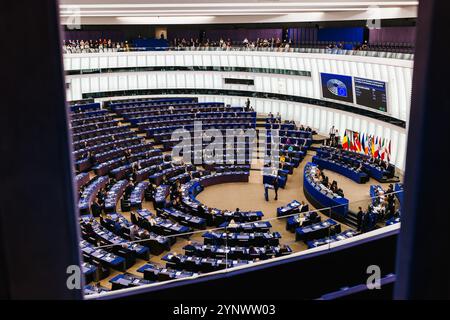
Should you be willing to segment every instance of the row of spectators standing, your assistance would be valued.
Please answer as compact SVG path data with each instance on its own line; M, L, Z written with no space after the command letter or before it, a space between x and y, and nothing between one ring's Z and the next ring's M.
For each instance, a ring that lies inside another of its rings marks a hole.
M80 53L101 52L124 51L130 51L130 45L128 41L120 42L114 42L110 39L100 39L96 40L63 40L63 53Z
M272 48L289 49L291 44L290 40L285 40L283 41L279 38L269 38L271 39L263 38L258 38L254 41L251 41L245 38L240 42L235 43L229 38L225 39L221 38L218 40L213 40L207 39L203 40L191 38L190 39L180 38L174 38L171 44L173 47L180 48L200 48L198 47L206 48L211 47L220 48L226 50L232 47L241 47L250 49L261 48Z

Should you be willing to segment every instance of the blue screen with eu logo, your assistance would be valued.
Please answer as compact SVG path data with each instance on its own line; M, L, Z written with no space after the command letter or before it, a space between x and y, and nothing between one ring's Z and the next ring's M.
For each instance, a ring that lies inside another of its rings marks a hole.
M322 93L324 98L330 99L352 103L354 102L353 95L352 77L348 76L331 74L325 73L321 73L321 77Z

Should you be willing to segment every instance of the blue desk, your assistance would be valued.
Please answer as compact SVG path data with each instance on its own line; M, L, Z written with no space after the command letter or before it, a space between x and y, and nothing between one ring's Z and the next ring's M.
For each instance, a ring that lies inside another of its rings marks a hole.
M386 221L386 226L388 226L396 224L401 222L401 218L399 217L394 217Z
M143 273L144 279L151 281L166 281L175 279L179 279L197 276L199 274L192 272L179 270L168 268L158 266L154 264L146 264L138 269L136 272Z
M130 204L131 210L136 209L142 209L142 203L144 196L144 194L149 185L149 181L142 181L136 185L130 196Z
M342 217L346 216L348 212L348 207L349 203L348 199L334 196L331 194L327 194L322 192L323 188L319 184L315 183L310 175L310 171L312 167L316 166L315 164L309 163L305 166L304 175L304 192L306 197L315 207L322 208L328 208L332 207L331 212Z
M277 217L281 217L290 215L301 212L305 212L309 211L309 207L308 205L302 206L302 205L299 201L295 200L285 206L277 208Z
M116 182L107 193L104 206L105 208L105 212L112 212L116 211L116 209L117 203L122 196L129 183L127 180L121 180L117 182Z
M104 188L110 179L107 177L97 177L99 178L93 180L84 190L79 200L78 205L81 214L91 213L91 208L90 208L92 203L96 197L100 189Z
M327 220L319 223L304 227L300 227L296 229L296 241L302 241L306 242L311 240L324 238L325 237L334 235L341 232L340 228L340 224L335 221L331 219Z
M187 213L181 211L174 208L163 208L162 210L162 214L180 223L193 228L200 229L205 229L206 227L206 220L203 218L191 215Z
M102 249L97 249L92 245L84 240L80 242L80 247L83 257L88 261L97 261L105 267L110 268L121 271L125 271L125 259L114 254L106 251Z
M78 112L95 111L100 110L100 103L87 103L89 104L84 104L74 105L70 106L70 111L75 113Z
M288 255L292 253L292 249L287 246L282 247L276 246L253 247L252 252L249 247L237 246L231 246L209 245L195 243L184 247L183 248L187 256L191 256L217 258L215 259L222 258L248 260L260 259L264 260L276 257Z
M87 173L81 173L77 175L75 180L76 180L77 187L78 191L81 187L83 187L90 181L89 174Z
M175 223L170 220L159 217L154 216L150 211L146 209L142 209L137 211L138 216L140 217L140 221L139 221L143 228L160 235L169 236L188 233L193 230L189 227ZM155 221L155 225L151 225L148 219L151 218Z
M321 239L309 241L307 242L308 248L314 248L332 243L343 240L351 238L357 235L359 233L357 232L352 230L348 230L348 231L329 237L328 237Z
M286 222L286 230L291 232L295 232L295 230L301 226L301 227L305 227L314 224L320 223L321 221L321 217L317 213L309 212L305 212L302 216L299 214L297 214L288 218Z
M153 106L164 105L168 108L168 104L192 103L197 103L197 98L169 98L165 99L154 99L138 101L119 102L115 103L110 103L109 106L112 110L116 110L117 108L131 106L138 106L142 105Z
M152 282L148 280L142 279L134 276L130 274L119 274L111 279L109 282L112 284L112 290L117 290L136 287L147 285L151 284Z
M260 232L250 233L233 233L217 232L211 231L213 232L207 232L202 235L205 244L218 245L241 246L266 246L264 245L278 246L281 236L278 232L270 233L268 232L264 233Z
M200 272L204 273L209 272L245 265L252 263L252 261L242 260L229 260L222 259L206 258L191 256L179 255L175 256L170 253L166 255L161 259L167 262L167 267L171 267L176 269L180 269L193 272Z
M264 232L268 232L272 226L270 222L255 222L243 223L239 223L234 226L229 227L229 222L224 222L218 227L226 229L224 228L226 228L227 232L240 233L245 233Z
M166 199L168 196L170 192L170 187L167 185L161 185L159 186L158 186L155 192L154 199L154 205L155 209L163 208L166 207Z
M396 196L398 199L400 203L400 208L403 209L404 197L404 193L403 184L399 183L396 183L394 186L394 191L396 192Z
M354 169L348 166L330 159L321 158L317 156L313 156L313 163L319 166L323 169L327 169L333 171L346 177L360 184L366 183L369 179L368 175L363 172L358 172Z

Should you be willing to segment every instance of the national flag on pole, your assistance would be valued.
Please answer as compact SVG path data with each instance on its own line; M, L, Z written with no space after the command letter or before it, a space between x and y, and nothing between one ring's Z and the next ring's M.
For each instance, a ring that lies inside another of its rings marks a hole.
M354 140L353 142L354 138L353 131L348 130L348 138L349 146L348 150L353 151L354 151Z
M347 131L345 131L343 139L342 146L344 150L348 150L349 148L349 143L347 133Z
M364 153L365 153L365 148L366 150L365 143L365 134L363 133L361 137L361 152Z
M365 149L364 151L366 155L369 155L369 150L371 150L371 136L367 134L366 135Z
M375 157L375 138L376 137L372 136L371 141L371 153L372 157Z
M387 148L387 161L390 162L391 156L391 142L390 140Z
M383 161L384 161L385 155L385 138L383 138L381 143L381 139L380 141L380 156Z
M357 152L358 152L358 134L359 133L355 132L353 134L353 140L354 150L352 151Z
M361 141L361 137L359 133L358 132L356 140L357 148L357 152L360 153L361 153L362 149Z
M381 138L377 137L376 138L374 152L374 156L375 158L379 158L380 154L380 148L379 143L380 145Z

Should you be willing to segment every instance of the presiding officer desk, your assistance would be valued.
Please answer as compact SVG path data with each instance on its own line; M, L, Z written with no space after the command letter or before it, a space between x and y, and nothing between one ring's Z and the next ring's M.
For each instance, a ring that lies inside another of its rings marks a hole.
M385 182L386 179L393 178L395 175L395 166L389 163L387 163L387 168L379 164L387 162L385 162L378 158L376 159L368 155L358 153L351 151L339 149L332 147L323 147L316 152L319 157L329 157L332 155L339 157L346 163L354 167L358 167L362 163L365 172L371 177L381 182Z

